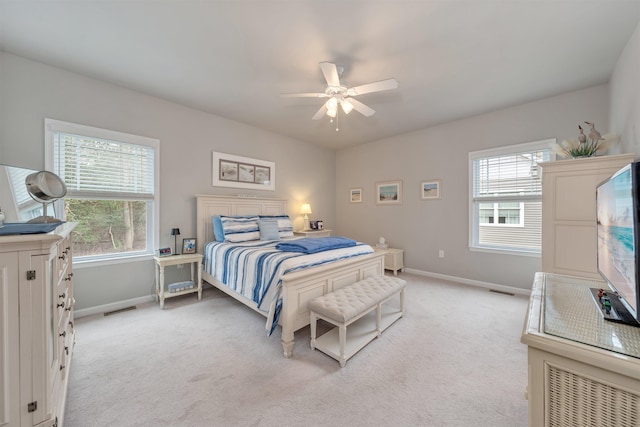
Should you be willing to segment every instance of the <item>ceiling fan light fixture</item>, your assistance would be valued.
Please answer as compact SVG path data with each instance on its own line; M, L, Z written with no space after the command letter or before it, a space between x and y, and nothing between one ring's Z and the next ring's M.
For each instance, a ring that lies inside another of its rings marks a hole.
M327 109L327 116L332 117L330 118L335 118L337 114L337 108L331 108Z
M354 108L353 104L348 100L345 99L340 102L342 108L344 112L344 113L348 115Z

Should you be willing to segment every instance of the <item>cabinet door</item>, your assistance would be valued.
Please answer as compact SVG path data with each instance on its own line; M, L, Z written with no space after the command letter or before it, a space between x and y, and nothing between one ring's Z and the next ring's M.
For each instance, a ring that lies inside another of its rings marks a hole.
M19 426L20 406L19 395L16 391L20 389L19 368L19 343L18 294L18 256L16 252L0 253L0 425Z
M31 418L31 425L36 425L50 418L52 413L52 392L56 369L58 369L56 345L57 326L52 308L52 297L55 287L55 262L57 254L54 250L50 254L42 255L37 255L27 252L20 253L20 271L25 271L25 277L20 277L20 334L21 338L20 349L22 360L31 360L31 365L24 363L20 366L22 409L24 417ZM35 271L35 279L27 280L26 271ZM29 412L26 405L35 401L35 409Z

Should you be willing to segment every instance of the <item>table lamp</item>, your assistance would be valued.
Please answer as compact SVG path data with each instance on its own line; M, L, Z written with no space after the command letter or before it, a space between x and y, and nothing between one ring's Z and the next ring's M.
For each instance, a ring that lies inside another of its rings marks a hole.
M310 205L311 204L305 203L301 205L300 213L304 215L304 219L303 230L306 231L310 230L308 214L312 214L312 211Z
M172 228L171 233L174 237L174 254L177 255L177 236L180 235L180 231L179 228Z

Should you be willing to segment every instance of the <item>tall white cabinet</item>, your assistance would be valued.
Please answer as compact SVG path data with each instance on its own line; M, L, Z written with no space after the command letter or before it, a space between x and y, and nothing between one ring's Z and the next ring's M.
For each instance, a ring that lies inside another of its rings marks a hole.
M596 254L597 236L595 196L596 186L621 168L634 160L634 154L624 154L540 163L542 170L542 271L552 273L599 279Z
M30 426L59 427L63 424L69 366L74 340L72 250L71 233L75 225L71 223L61 224L54 232L43 234L0 236L0 427L25 427Z

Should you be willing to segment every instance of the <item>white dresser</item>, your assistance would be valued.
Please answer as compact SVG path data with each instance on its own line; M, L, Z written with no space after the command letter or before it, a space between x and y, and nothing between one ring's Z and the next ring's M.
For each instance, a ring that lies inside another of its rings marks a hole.
M0 427L62 426L69 368L74 342L73 313L74 299L73 295L72 250L71 233L76 224L68 223L58 226L54 232L42 234L0 236Z
M542 171L542 271L547 272L599 279L596 263L597 230L595 200L595 190L597 185L634 159L634 154L615 155L565 160L541 163Z
M544 273L536 273L528 311L525 321L521 341L528 346L528 374L529 426L636 427L640 424L640 328L611 322L604 320L591 295L589 288L602 288L605 282L576 277Z

